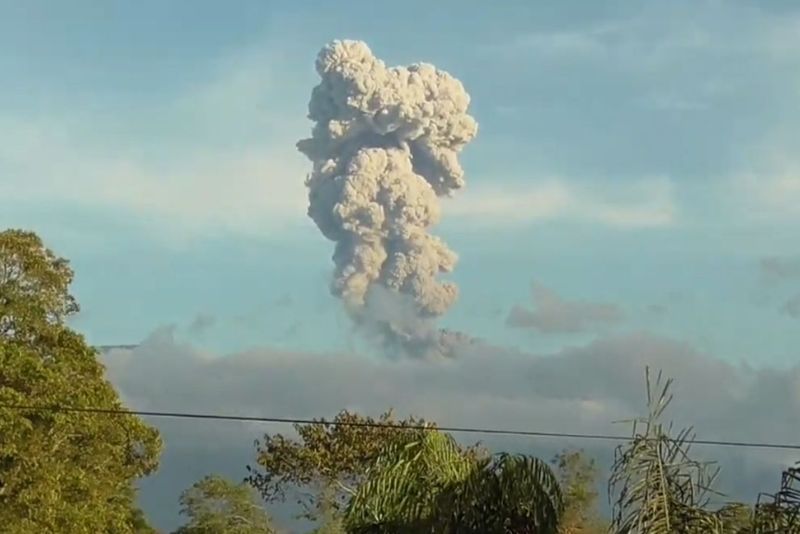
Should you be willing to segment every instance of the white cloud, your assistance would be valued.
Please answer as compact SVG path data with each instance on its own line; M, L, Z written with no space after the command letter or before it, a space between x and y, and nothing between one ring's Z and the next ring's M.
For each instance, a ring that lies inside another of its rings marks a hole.
M708 28L704 28L700 23L687 24L685 17L680 19L681 7L674 9L649 9L635 16L602 20L563 29L541 30L509 36L504 41L486 48L495 52L532 55L542 59L565 61L576 60L607 61L616 63L618 67L642 69L649 68L672 61L679 54L716 46Z
M783 212L787 214L800 215L800 173L794 173L783 175L764 180L754 188L754 192L767 208Z
M564 28L535 31L506 36L505 40L486 48L495 51L505 50L516 54L525 53L562 60L589 58L599 60L623 61L626 67L648 68L673 62L682 55L707 52L758 52L775 59L786 58L797 59L798 32L800 17L797 13L770 13L759 6L749 6L720 2L677 2L651 4L631 15L593 20L585 24L571 24ZM737 32L737 39L720 39L733 31Z
M530 184L502 187L481 185L469 187L456 195L454 199L444 201L444 218L458 217L471 224L494 226L499 225L510 225L557 220L593 223L620 228L641 228L670 226L676 222L677 209L674 202L672 185L669 180L663 179L644 180L634 183L594 186L571 184L565 180L556 179Z
M760 47L772 57L778 59L788 59L794 62L798 61L798 48L800 45L800 13L795 12L793 13L785 13L769 18L769 24L764 24L763 41Z
M577 58L585 58L607 54L610 50L606 39L619 33L626 25L618 23L613 24L604 23L578 30L562 30L527 33L514 36L501 46L520 51L529 51L545 57L558 58L562 59L566 57Z
M173 162L169 165L154 165L134 157L95 154L78 144L53 138L43 131L32 134L19 148L10 148L7 142L2 156L9 156L5 163L16 161L9 173L11 178L0 183L0 195L5 203L95 208L142 218L163 227L164 223L195 232L202 232L211 229L231 230L253 234L269 234L275 225L293 219L301 221L305 214L304 164L289 151L265 147L261 149L226 150L196 155L187 160Z
M241 51L235 56L224 57L215 64L209 79L186 94L179 95L175 102L180 110L189 113L200 113L217 117L229 121L232 111L239 120L251 116L257 108L257 104L264 101L281 81L271 67L272 57L261 48Z
M732 197L734 206L739 215L746 219L769 222L791 220L796 220L800 215L800 166L792 164L784 166L770 166L763 171L746 173L735 176L725 184L731 189L726 194L734 193Z
M306 192L303 183L309 165L294 147L294 141L307 133L309 126L303 119L305 95L297 109L288 109L281 93L286 87L274 81L283 75L273 56L276 52L258 46L212 63L207 78L181 94L166 97L159 107L115 117L98 117L88 113L46 117L8 116L0 120L0 196L2 203L72 209L90 208L152 223L178 233L236 232L258 236L277 232L285 225L305 222ZM120 133L121 138L105 133Z
M481 48L489 55L519 64L533 60L559 68L570 68L572 63L602 66L601 76L611 74L621 83L641 93L634 99L647 107L682 112L704 110L736 100L740 105L742 98L719 98L722 93L735 93L737 88L771 75L776 76L772 85L800 88L800 77L796 74L800 65L800 12L772 12L760 5L731 2L714 2L676 1L649 4L624 15L608 13L584 22L571 21L558 27L502 36L501 40ZM762 72L746 74L752 67L747 64L765 68ZM591 77L596 71L586 70Z
M193 234L222 231L259 236L282 230L287 224L300 225L306 222L307 195L303 182L309 165L289 141L284 144L271 141L262 146L249 142L240 147L211 148L202 146L195 151L179 150L167 161L151 160L128 151L97 150L89 140L75 138L66 124L5 119L0 126L0 131L7 132L0 144L0 167L9 178L0 182L0 193L5 203L84 207L123 213L183 233ZM666 180L645 180L640 183L615 185L603 188L573 185L564 180L551 180L525 186L472 186L444 202L444 218L468 218L472 224L493 225L510 225L557 219L575 220L623 228L655 227L673 224L675 216L671 184ZM197 98L224 101L217 87ZM306 133L299 127L284 133L292 140Z

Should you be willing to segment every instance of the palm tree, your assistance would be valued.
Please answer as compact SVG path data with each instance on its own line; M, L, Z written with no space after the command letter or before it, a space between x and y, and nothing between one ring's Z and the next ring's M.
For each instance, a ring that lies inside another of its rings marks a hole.
M555 534L563 508L562 497L557 478L545 461L522 455L499 454L491 456L461 449L450 435L431 430L420 438L396 444L385 450L368 472L366 479L346 509L345 522L348 532L363 534L370 533L482 533L486 534L525 533Z
M800 489L793 485L800 480L800 468L791 468L784 472L780 491L773 496L761 496L757 505L753 507L739 503L728 503L716 509L709 509L711 494L722 495L713 491L712 485L719 471L709 462L698 462L690 457L689 452L694 436L691 428L681 429L674 438L672 424L665 425L660 421L673 396L669 392L673 379L663 379L661 372L653 385L648 368L646 374L648 416L633 421L633 435L629 442L617 448L609 486L609 495L613 502L614 511L611 528L612 534L800 534Z
M751 521L735 533L737 534L781 534L786 533L793 534L800 533L800 486L800 467L790 467L783 472L779 491L773 495L761 494L751 516Z
M720 517L706 511L711 487L719 469L711 469L711 464L692 460L688 453L694 436L691 427L678 431L676 437L672 437L672 424L664 425L660 419L673 398L669 391L673 379L663 379L660 372L652 385L649 368L646 373L648 415L644 418L631 421L633 428L631 441L618 447L615 452L615 459L609 484L609 495L613 500L612 532L619 534L685 534L722 532L723 522Z

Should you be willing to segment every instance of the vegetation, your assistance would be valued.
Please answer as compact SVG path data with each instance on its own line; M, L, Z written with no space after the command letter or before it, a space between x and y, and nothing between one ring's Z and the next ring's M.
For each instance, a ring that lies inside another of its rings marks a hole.
M800 524L797 520L800 507L800 492L791 487L793 469L784 474L782 488L770 502L760 503L752 509L740 503L729 503L717 508L710 507L711 495L722 496L713 492L712 487L718 471L709 464L691 459L690 450L693 437L691 428L680 430L673 436L670 431L673 425L666 425L660 420L672 399L669 389L673 380L664 380L660 373L652 384L649 369L646 375L648 414L644 419L633 421L633 433L631 441L618 448L609 483L609 494L615 496L611 532L617 534L756 534L778 533L787 534L800 532Z
M176 531L175 534L271 534L275 532L268 515L257 500L257 496L251 487L245 484L235 484L218 476L211 475L200 480L182 494L180 500L182 514L188 517L188 523Z
M146 531L134 504L133 482L156 468L161 445L157 431L135 417L110 418L106 415L48 410L60 407L123 409L117 394L105 378L95 350L88 346L82 336L67 327L64 321L79 308L68 290L73 274L66 260L55 256L34 233L11 230L0 233L0 523L4 532L25 533L62 532L81 533Z
M303 516L312 519L319 518L326 514L333 518L343 509L355 493L367 470L382 450L401 440L411 437L421 437L425 432L416 428L427 425L423 419L411 418L397 421L390 410L376 419L342 411L331 421L320 420L314 424L294 425L299 439L288 438L280 434L266 435L262 443L257 443L256 467L247 466L250 473L248 480L267 502L285 501L289 492L293 492L304 511Z
M341 513L333 505L334 500L332 494L334 489L330 488L327 495L323 495L320 501L319 511L316 524L320 525L311 532L314 534L346 534L344 523L344 519Z
M490 455L478 447L463 448L450 436L435 429L398 430L389 425L390 413L376 421L343 411L333 423L320 422L297 427L302 442L268 436L269 454L260 449L261 467L281 466L281 481L262 473L260 481L271 480L279 485L289 480L297 486L322 478L335 482L348 477L349 485L321 484L322 488L342 490L337 500L321 497L319 502L338 503L317 532L380 533L430 532L447 534L451 532L597 534L654 534L667 533L756 534L800 532L800 490L792 485L800 479L800 469L788 469L783 475L781 490L773 496L762 496L756 506L734 503L712 504L724 497L712 490L717 471L711 463L693 460L690 453L693 436L691 428L672 433L672 425L661 422L671 400L670 381L659 375L653 384L648 370L646 377L648 415L632 422L632 438L617 449L609 485L614 514L609 525L597 511L596 465L580 451L564 451L553 460L554 471L536 458L503 454ZM337 439L337 421L343 426Z
M648 373L647 379L648 417L633 422L633 436L630 442L618 448L609 485L609 493L617 495L612 525L616 532L645 532L655 534L685 532L708 532L717 527L717 516L706 511L709 491L717 472L709 469L709 465L692 460L689 455L691 440L691 429L683 429L673 438L661 422L661 418L671 399L668 393L671 380L662 384L660 374L655 386L661 388L654 397Z
M659 374L654 381L646 374L648 412L632 423L632 438L617 449L608 487L614 510L609 524L597 510L597 467L580 451L563 451L549 464L528 455L490 454L479 446L464 447L434 425L413 417L397 421L390 411L375 419L344 411L331 420L296 426L297 439L275 434L256 444L256 465L245 483L236 484L214 475L200 480L179 497L186 523L175 534L272 533L276 530L260 501L275 502L296 494L306 517L318 521L317 534L415 533L664 534L800 534L800 468L786 469L775 495L760 495L755 505L728 502L712 489L717 472L713 464L692 459L692 428L675 431L663 418L671 400L670 382ZM125 409L113 387L106 380L95 350L65 323L80 308L68 290L74 276L67 261L48 250L34 233L15 230L0 232L0 530L13 534L44 533L155 533L135 504L135 480L156 470L161 444L157 431L132 415L112 417L79 409Z
M502 454L493 456L478 456L464 453L451 436L431 430L419 439L396 443L383 452L370 469L365 480L347 508L345 524L348 532L359 533L389 532L406 533L419 532L442 533L555 533L563 507L562 498L556 477L547 464L531 457Z
M557 469L559 484L562 490L565 508L559 526L559 534L604 534L608 532L609 526L608 522L602 517L598 508L598 497L597 484L599 476L599 471L593 459L587 457L582 450L564 450L556 456L552 462Z

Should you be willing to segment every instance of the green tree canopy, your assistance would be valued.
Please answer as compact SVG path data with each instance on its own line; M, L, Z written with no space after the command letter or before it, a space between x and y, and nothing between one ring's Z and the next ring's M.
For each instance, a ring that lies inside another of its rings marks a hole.
M235 484L217 475L210 475L199 481L181 495L180 502L182 507L181 513L189 518L188 523L177 530L175 534L271 534L275 532L267 513L258 501L257 495L247 483Z
M597 482L599 474L598 469L593 459L589 458L582 450L564 450L554 458L553 463L556 469L563 494L565 508L559 526L559 534L604 534L608 532L608 523L602 519L598 507L598 499Z
M67 327L64 320L79 307L67 290L73 277L67 262L46 249L36 234L15 230L0 232L0 408L0 524L5 533L121 533L141 531L143 527L135 509L133 481L156 470L161 444L158 432L136 417L64 411L60 407L81 408L124 409L116 392L104 376L104 369L97 358L97 352L86 343L83 337Z
M284 501L288 493L294 490L298 496L297 502L305 509L304 518L315 519L326 513L333 522L338 511L344 508L354 494L367 469L384 448L400 440L407 440L409 435L420 435L422 431L414 428L427 424L422 420L412 417L398 421L390 410L377 418L367 417L343 410L331 421L320 420L314 423L294 425L298 438L294 439L278 434L265 436L263 442L256 443L257 455L255 467L248 466L251 475L248 480L268 502Z
M530 456L502 454L492 456L476 455L462 449L450 435L429 430L418 439L394 444L386 448L368 471L366 479L348 506L345 523L349 533L507 534L512 533L555 534L563 511L563 501L557 478L546 463Z
M0 311L0 337L11 340L33 342L55 329L61 328L68 317L79 310L79 306L68 290L74 275L67 260L57 256L43 244L42 240L35 233L21 230L6 230L0 234Z

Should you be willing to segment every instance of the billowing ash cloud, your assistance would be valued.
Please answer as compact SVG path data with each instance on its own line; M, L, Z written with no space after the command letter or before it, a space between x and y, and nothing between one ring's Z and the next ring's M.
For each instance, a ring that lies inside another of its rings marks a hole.
M460 81L428 64L389 68L373 54L365 43L357 41L334 41L320 51L315 65L322 81L314 88L309 106L309 118L315 122L311 138L299 141L297 148L314 163L306 183L309 190L309 215L326 237L336 243L334 255L335 269L332 292L344 301L349 312L361 323L367 318L371 292L382 289L390 291L380 299L399 297L401 302L392 306L404 308L406 299L411 303L414 315L425 323L425 328L414 328L418 321L388 321L379 325L386 338L417 354L416 346L448 345L451 334L431 329L430 320L445 313L458 297L456 285L438 280L438 274L453 271L458 256L429 231L440 219L439 197L449 195L466 184L457 154L477 134L477 123L467 112L469 97Z

